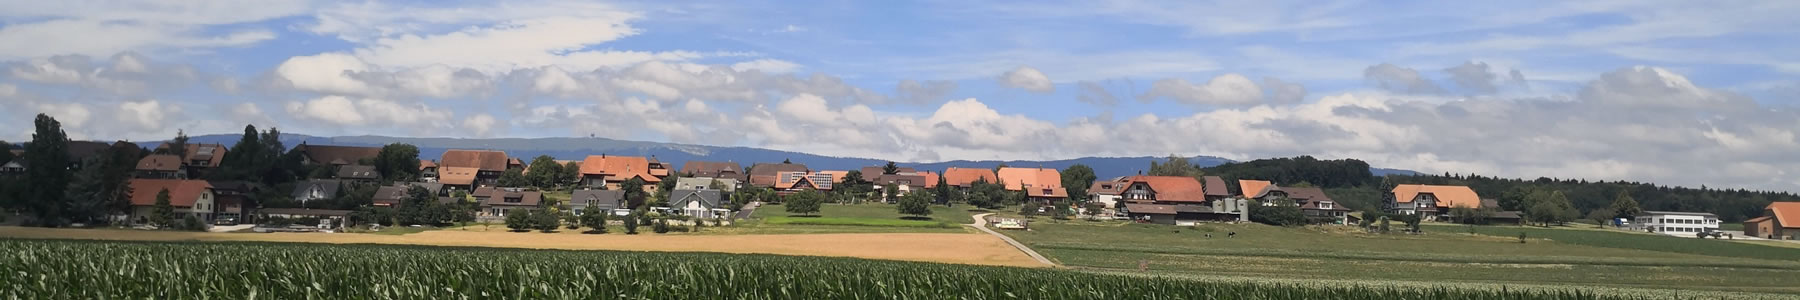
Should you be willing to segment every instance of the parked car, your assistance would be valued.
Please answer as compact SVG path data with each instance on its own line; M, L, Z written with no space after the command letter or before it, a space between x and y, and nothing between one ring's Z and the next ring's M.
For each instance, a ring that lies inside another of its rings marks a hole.
M214 225L237 225L238 221L237 217L227 216L217 217L214 221Z

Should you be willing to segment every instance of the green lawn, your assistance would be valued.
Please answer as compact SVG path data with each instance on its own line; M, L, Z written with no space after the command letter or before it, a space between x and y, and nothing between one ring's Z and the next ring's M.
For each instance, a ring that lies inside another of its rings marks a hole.
M1743 223L1719 223L1720 230L1729 231L1741 231L1745 228Z
M756 209L752 214L752 219L743 221L733 228L716 230L712 233L723 234L825 233L890 232L970 232L959 224L973 224L972 215L986 212L981 210L971 211L971 206L931 206L932 214L922 218L899 214L896 205L881 203L866 203L862 204L822 204L819 213L808 215L795 215L787 213L781 204L766 204Z
M1061 221L1040 217L1033 222L1031 231L1005 231L1010 235L1061 264L1084 269L1106 271L1135 271L1145 262L1151 273L1178 276L1244 276L1266 278L1442 283L1601 286L1624 288L1676 287L1686 289L1800 294L1800 260L1789 258L1800 253L1794 249L1751 244L1588 229L1547 229L1516 227L1477 227L1477 234L1467 234L1467 226L1425 226L1426 234L1369 234L1353 228L1337 226L1283 228L1256 224L1211 224L1189 227L1075 220ZM1527 243L1519 243L1517 233L1527 231Z

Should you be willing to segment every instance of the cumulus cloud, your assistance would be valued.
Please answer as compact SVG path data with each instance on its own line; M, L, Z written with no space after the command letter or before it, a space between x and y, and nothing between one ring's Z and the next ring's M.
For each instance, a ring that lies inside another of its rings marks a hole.
M354 98L334 95L321 97L309 100L288 102L286 106L288 114L300 120L318 121L330 125L343 127L352 126L376 126L401 129L416 133L428 133L448 127L454 115L446 109L435 108L419 103L407 103L375 98Z
M304 13L308 3L298 0L246 2L226 1L138 1L127 5L103 1L3 1L0 6L8 8L0 16L13 21L0 28L0 59L25 59L64 55L81 55L101 57L129 51L162 51L166 49L200 49L244 46L272 39L276 36L268 29L255 27L222 29L206 27L210 25L233 25L249 23Z
M1387 63L1383 63L1369 67L1364 70L1364 79L1380 88L1390 91L1411 94L1441 94L1445 92L1441 87L1424 77L1416 70Z
M12 62L7 67L7 76L21 80L104 92L115 95L142 95L153 91L179 89L202 77L190 67L183 65L166 65L153 62L136 53L127 52L114 55L109 60L97 60L85 55L63 55Z
M1027 66L1021 66L1001 75L999 80L1003 86L1021 89L1037 93L1049 93L1054 91L1054 86L1050 79L1042 72L1034 68Z
M1488 64L1484 62L1469 61L1457 66L1447 68L1443 71L1450 74L1451 81L1455 83L1459 88L1474 94L1490 94L1497 91L1499 82L1499 76L1491 71ZM1522 74L1518 74L1515 69L1513 75L1519 75L1522 79Z
M1256 83L1241 75L1233 73L1229 73L1215 77L1204 84L1195 85L1181 78L1175 78L1159 80L1153 83L1151 88L1146 94L1139 96L1140 100L1151 100L1161 98L1165 98L1188 104L1199 105L1236 106L1260 104L1264 96L1262 89Z

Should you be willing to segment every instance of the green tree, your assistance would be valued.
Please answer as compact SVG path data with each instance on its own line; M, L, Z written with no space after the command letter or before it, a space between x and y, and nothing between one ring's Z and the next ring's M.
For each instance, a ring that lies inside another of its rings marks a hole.
M883 192L884 196L883 201L889 203L894 203L899 200L899 186L895 183L890 182L883 186Z
M393 143L384 146L380 149L372 164L381 174L384 181L394 182L399 181L411 181L419 178L420 164L418 147L409 144L399 143Z
M596 234L605 234L607 231L606 225L608 211L589 211L579 216L581 224L591 229L583 233Z
M653 224L653 232L660 234L664 234L670 231L670 227L667 223L667 219L657 219Z
M1019 212L1022 216L1031 217L1037 215L1041 209L1039 204L1034 201L1027 201L1022 204Z
M526 209L511 209L506 211L506 215L504 221L507 227L513 231L517 232L522 231L527 231L534 228L532 212Z
M1621 190L1609 206L1610 210L1615 213L1614 217L1623 218L1632 218L1639 214L1643 211L1640 207L1638 202L1630 195L1628 190Z
M868 197L867 195L872 189L872 183L865 179L865 175L859 170L851 170L846 172L845 177L833 187L838 191L855 199L862 199Z
M31 143L26 145L26 160L28 167L24 179L27 183L23 199L29 203L25 206L31 211L40 225L47 227L61 226L67 222L64 211L68 205L66 190L71 178L71 172L67 167L71 160L67 145L69 140L57 120L45 114L39 113L34 122L35 128Z
M221 161L219 167L208 175L209 179L224 180L250 180L259 182L262 175L258 167L266 164L263 156L266 149L262 146L262 142L259 138L259 133L253 125L247 125L239 141L232 146L230 152Z
M559 180L560 183L566 185L575 185L579 183L580 171L580 164L577 162L568 162L562 166Z
M1292 226L1305 225L1306 218L1298 206L1294 205L1292 200L1285 199L1279 199L1272 201L1273 205L1263 205L1253 200L1250 204L1250 215L1251 221L1270 225L1281 226Z
M175 215L173 207L170 201L171 196L167 189L162 189L157 193L151 215L149 217L149 223L159 228L165 228L172 225Z
M936 202L945 204L947 205L951 203L952 194L954 190L953 187L948 184L946 177L940 175L936 184L935 189Z
M122 198L128 202L128 192L120 193L129 190L129 186L122 180L113 180L108 172L111 162L110 155L102 154L88 159L74 177L73 181L68 187L65 192L69 202L68 217L72 220L87 224L95 224L106 216L111 211L109 207Z
M531 185L544 189L550 189L555 187L558 183L558 179L562 174L562 165L555 162L554 158L547 155L540 155L533 159L529 164L530 173L526 175L531 183Z
M521 169L514 168L503 171L497 180L497 185L504 187L522 187L531 186L530 179L524 176Z
M1465 224L1485 224L1487 219L1493 215L1491 211L1485 208L1474 208L1459 206L1450 209L1449 214L1455 222Z
M1070 200L1078 202L1086 202L1088 199L1087 190L1094 182L1097 178L1092 168L1082 164L1076 164L1064 169L1061 173L1061 182L1068 194Z
M784 202L784 210L789 213L794 214L812 215L819 212L821 204L824 200L825 196L824 194L815 190L807 190L787 196Z
M0 164L4 164L11 161L16 158L14 154L10 151L12 148L12 144L8 143L4 140L0 140Z
M1199 178L1205 175L1204 170L1197 165L1190 163L1187 158L1171 154L1161 163L1152 161L1148 175L1157 176L1182 176Z
M883 167L883 175L894 175L899 173L899 168L895 162L887 161Z
M1593 221L1598 225L1603 228L1610 223L1613 218L1619 214L1611 208L1600 208L1592 210L1587 216L1587 219Z
M930 209L930 203L933 198L928 190L916 190L909 193L898 200L898 211L900 214L913 215L922 218L928 216L933 212Z
M645 204L649 197L648 193L644 191L643 187L647 183L641 178L637 177L633 177L622 182L620 185L624 198L629 205L629 208L634 210Z
M633 209L622 221L623 225L626 230L626 234L631 235L637 234L637 229L639 225L639 221L642 217L642 210Z
M679 178L686 177L685 174L674 174L676 175L665 178L656 185L657 187L650 204L651 207L664 207L668 206L668 201Z
M175 138L165 143L163 146L155 150L156 154L170 154L178 156L185 160L187 159L186 148L189 137L185 135L184 131L178 129L178 133Z
M544 233L549 233L553 232L560 227L560 215L561 214L549 211L537 211L532 214L530 222L532 228Z

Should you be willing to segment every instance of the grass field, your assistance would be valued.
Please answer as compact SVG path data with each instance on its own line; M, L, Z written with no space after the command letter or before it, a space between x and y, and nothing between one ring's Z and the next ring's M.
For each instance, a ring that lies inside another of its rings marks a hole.
M1063 265L1096 270L1136 270L1143 265L1154 273L1176 276L1238 276L1300 280L1318 280L1435 283L1536 286L1540 285L1653 289L1668 288L1800 295L1800 261L1789 258L1800 250L1726 241L1689 239L1643 234L1580 229L1544 229L1513 227L1477 227L1478 234L1468 234L1464 226L1426 226L1427 235L1371 234L1340 226L1282 228L1256 224L1206 224L1195 227L1080 221L1054 221L1039 217L1030 230L1005 232ZM1519 243L1517 232L1527 231L1527 243Z
M1743 231L1744 227L1744 223L1719 223L1720 230L1731 231Z
M512 299L1051 299L1596 299L1722 297L1717 294L1600 295L1564 289L1520 289L1377 286L1309 282L1285 283L1188 279L1074 272L1065 270L955 265L834 258L692 253L659 253L311 244L57 241L0 239L0 274L0 299L108 299L117 298L196 299L200 298L413 299L507 298Z

